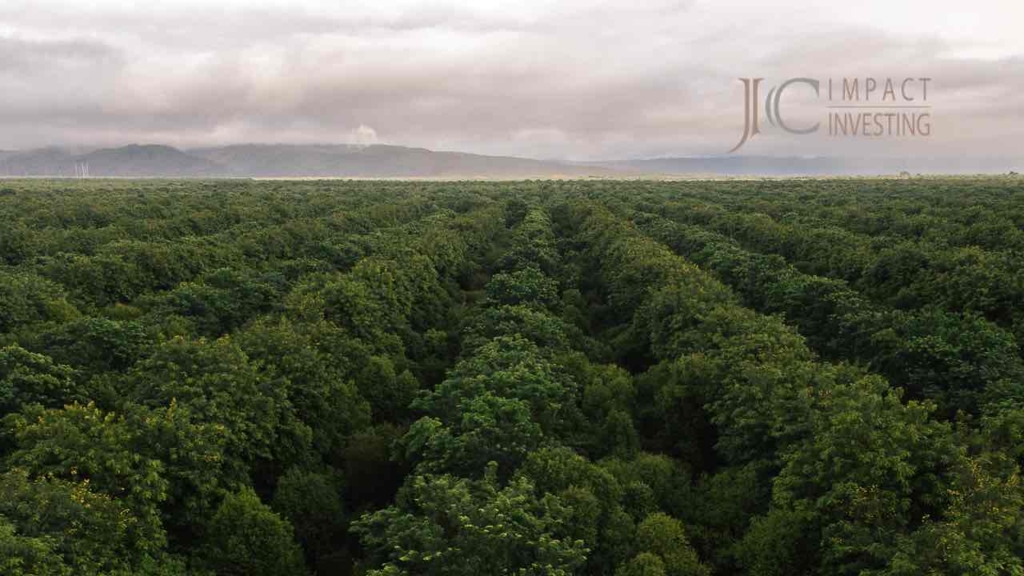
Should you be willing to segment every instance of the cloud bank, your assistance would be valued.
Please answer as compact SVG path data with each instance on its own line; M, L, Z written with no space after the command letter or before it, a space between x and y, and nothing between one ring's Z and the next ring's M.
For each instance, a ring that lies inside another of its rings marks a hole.
M1013 155L1024 130L1024 39L1014 27L1024 19L1024 5L999 0L907 2L872 0L830 5L792 0L765 4L739 0L648 0L631 4L610 1L514 2L439 1L435 2L160 2L141 7L114 1L82 3L13 0L0 7L0 148L22 149L52 144L78 146L157 142L186 147L245 142L326 143L389 143L545 158L579 159L721 154L736 142L743 127L741 77L763 77L776 84L788 77L933 77L934 134L927 139L873 141L799 137L767 131L746 145L743 153L786 155Z

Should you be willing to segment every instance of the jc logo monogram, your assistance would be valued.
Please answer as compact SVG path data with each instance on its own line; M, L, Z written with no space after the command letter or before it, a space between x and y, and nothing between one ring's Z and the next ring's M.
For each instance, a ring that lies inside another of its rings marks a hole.
M795 128L788 125L783 118L780 109L783 92L790 86L794 84L805 84L813 88L815 96L819 96L819 80L807 78L791 78L779 86L771 89L765 99L764 106L764 111L771 124L793 134L809 134L817 131L820 126L820 122L805 128ZM749 140L760 133L759 112L760 107L759 90L763 78L740 78L744 91L744 128L741 140L728 153L736 152Z

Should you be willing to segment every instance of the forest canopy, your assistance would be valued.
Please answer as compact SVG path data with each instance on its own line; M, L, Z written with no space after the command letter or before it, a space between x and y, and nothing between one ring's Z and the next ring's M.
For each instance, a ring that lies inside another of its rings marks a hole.
M614 576L1023 574L1024 566L1024 183L1009 178L892 180L403 182L275 181L4 181L0 187L0 574L21 575L602 575Z

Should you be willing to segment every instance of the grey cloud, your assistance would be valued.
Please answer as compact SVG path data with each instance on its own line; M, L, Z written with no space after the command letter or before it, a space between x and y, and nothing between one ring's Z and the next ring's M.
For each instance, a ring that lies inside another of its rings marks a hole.
M123 61L123 55L120 50L104 42L88 39L44 40L36 39L25 39L13 37L0 37L0 74L33 75L53 69L64 69L75 67L104 65L117 66Z
M953 46L941 37L900 37L870 28L837 24L815 29L750 27L741 20L703 21L699 3L660 1L633 4L568 2L543 11L494 12L472 4L443 3L376 13L262 7L199 11L156 7L151 11L85 7L50 16L27 5L0 7L0 15L21 28L16 36L0 37L0 87L9 96L0 103L0 148L22 148L50 144L115 144L156 141L184 145L256 141L339 142L361 125L371 126L385 142L498 153L579 158L721 153L733 145L743 125L738 77L842 76L927 75L935 78L937 124L960 131L973 129L971 152L1000 148L1021 130L1024 65L1019 57L993 61L948 58ZM750 150L763 153L816 153L825 149L842 151L845 144L812 139L787 139L765 134ZM932 149L956 150L957 136L948 134L935 142L878 146L888 153L930 153ZM86 36L68 34L77 24Z

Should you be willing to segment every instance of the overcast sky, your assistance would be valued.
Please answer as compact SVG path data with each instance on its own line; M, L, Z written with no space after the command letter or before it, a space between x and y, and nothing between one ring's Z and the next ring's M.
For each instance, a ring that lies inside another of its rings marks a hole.
M3 0L0 4L0 149L22 149L47 145L113 145L156 142L185 147L240 142L391 143L440 149L567 159L722 154L738 141L744 125L741 77L764 77L765 90L791 77L929 77L933 135L928 138L851 140L777 133L768 126L739 152L747 154L1019 155L1024 128L1024 3L1016 0L858 0L854 2L722 0L573 0L544 2L469 0L425 2L378 0L371 2L267 0L125 2L114 1ZM792 119L824 113L795 90L787 101Z

